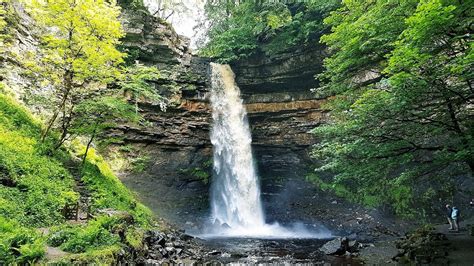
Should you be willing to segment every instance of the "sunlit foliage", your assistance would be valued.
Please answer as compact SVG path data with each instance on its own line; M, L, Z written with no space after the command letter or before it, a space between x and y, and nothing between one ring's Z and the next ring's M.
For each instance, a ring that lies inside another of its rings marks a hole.
M398 214L410 215L424 211L414 206L437 207L432 201L447 199L454 190L453 177L471 175L474 168L474 114L473 110L474 92L472 85L473 60L471 28L472 24L472 7L465 1L435 0L414 1L410 0L387 1L344 1L344 5L324 20L332 27L331 33L321 38L329 47L331 56L325 60L326 71L320 77L324 82L323 93L335 96L328 106L332 111L331 124L315 129L315 134L323 140L314 150L314 155L323 162L317 171L334 173L329 182L336 186L343 186L359 201L371 200L372 206L391 205Z

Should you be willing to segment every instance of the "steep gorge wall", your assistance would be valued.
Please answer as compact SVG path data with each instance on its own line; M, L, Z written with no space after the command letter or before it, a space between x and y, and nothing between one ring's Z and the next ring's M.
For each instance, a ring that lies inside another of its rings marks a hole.
M260 171L263 175L288 177L293 176L303 177L312 165L309 156L309 148L316 143L315 136L309 132L326 120L327 113L321 108L325 100L316 97L310 90L318 88L318 84L314 76L321 71L324 53L322 47L314 46L289 51L273 55L258 54L233 64L237 82L242 91L242 95L247 108L250 124L252 129L253 143Z
M141 172L130 171L132 165L124 168L121 176L124 183L137 192L144 202L158 213L176 222L196 221L196 217L205 217L208 212L208 200L209 180L212 173L212 146L209 139L211 116L208 99L209 91L209 60L197 57L191 54L185 39L176 35L171 28L158 19L128 14L126 18L127 36L124 41L124 46L133 51L138 51L137 61L158 66L164 74L162 79L155 84L158 90L164 91L172 85L181 91L175 97L175 104L162 113L158 107L143 103L139 104L143 113L149 122L146 126L122 126L109 133L122 141L118 145L132 144L134 151L123 152L123 157L147 157L145 170ZM309 154L311 146L316 143L315 136L309 132L325 120L327 115L321 106L325 99L318 99L309 89L319 87L313 75L321 71L323 53L321 47L312 47L283 53L268 57L262 54L232 64L247 110L252 132L254 153L261 178L264 201L278 201L282 204L290 204L291 197L282 200L281 193L288 194L286 183L291 183L300 189L309 187L304 178L313 165ZM278 212L273 216L282 216Z

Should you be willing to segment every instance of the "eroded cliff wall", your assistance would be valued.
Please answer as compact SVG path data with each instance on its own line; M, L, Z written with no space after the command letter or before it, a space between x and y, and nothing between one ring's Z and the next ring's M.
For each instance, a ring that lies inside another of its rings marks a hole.
M212 146L209 139L211 116L208 99L209 91L209 60L194 56L188 47L187 40L179 36L164 22L147 15L134 13L123 16L127 33L123 46L137 57L134 59L144 64L159 66L163 76L155 85L158 91L174 91L173 102L164 113L158 107L145 102L140 103L140 108L149 123L138 126L123 125L108 133L117 140L110 148L111 161L118 152L128 163L117 163L123 182L137 193L144 203L161 215L178 223L194 224L197 217L206 217L208 210L208 193L212 170ZM323 53L320 46L289 51L271 56L260 54L232 64L248 113L253 139L253 148L260 177L265 202L278 201L270 215L279 218L287 205L302 194L288 192L288 185L305 190L310 186L304 180L313 163L309 155L311 146L317 142L310 130L326 120L326 113L321 106L325 99L318 99L310 90L319 86L313 76L320 72Z

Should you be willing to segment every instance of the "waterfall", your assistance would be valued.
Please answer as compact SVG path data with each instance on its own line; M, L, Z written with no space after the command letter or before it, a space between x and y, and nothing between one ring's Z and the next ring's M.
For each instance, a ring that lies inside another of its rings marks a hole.
M212 217L221 224L226 224L232 228L257 228L265 225L265 221L260 198L259 182L254 166L251 148L251 136L245 108L240 97L240 91L234 80L234 74L229 66L212 63L212 89L210 98L212 109L212 117L213 121L211 133L211 141L213 146L214 166L214 176L211 191L211 205Z
M212 127L210 136L213 149L214 172L211 187L211 211L212 225L206 234L211 237L216 236L273 238L326 238L332 235L324 227L313 225L312 229L300 223L293 223L290 228L281 227L278 223L266 224L260 196L259 181L255 170L251 146L252 141L246 112L235 78L230 66L211 63L211 78L212 84L210 101L212 108Z

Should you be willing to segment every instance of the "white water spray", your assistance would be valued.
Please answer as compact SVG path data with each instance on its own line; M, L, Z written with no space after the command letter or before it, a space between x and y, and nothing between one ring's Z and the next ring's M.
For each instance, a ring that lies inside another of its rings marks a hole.
M215 176L211 192L211 200L212 216L218 221L231 227L252 228L264 226L265 221L261 204L258 180L254 167L251 146L251 137L245 109L242 102L239 89L235 83L233 73L228 65L221 65L212 63L212 88L211 99L213 123L211 134L211 139L214 149L214 166Z
M260 197L260 188L254 165L251 147L251 136L246 113L235 78L230 66L211 63L211 73L212 87L210 100L211 102L213 123L210 137L213 147L214 173L211 191L211 214L214 221L210 236L254 237L271 238L323 238L331 236L328 231L320 228L316 232L313 228L309 230L303 226L294 225L290 228L285 228L277 224L266 224Z

